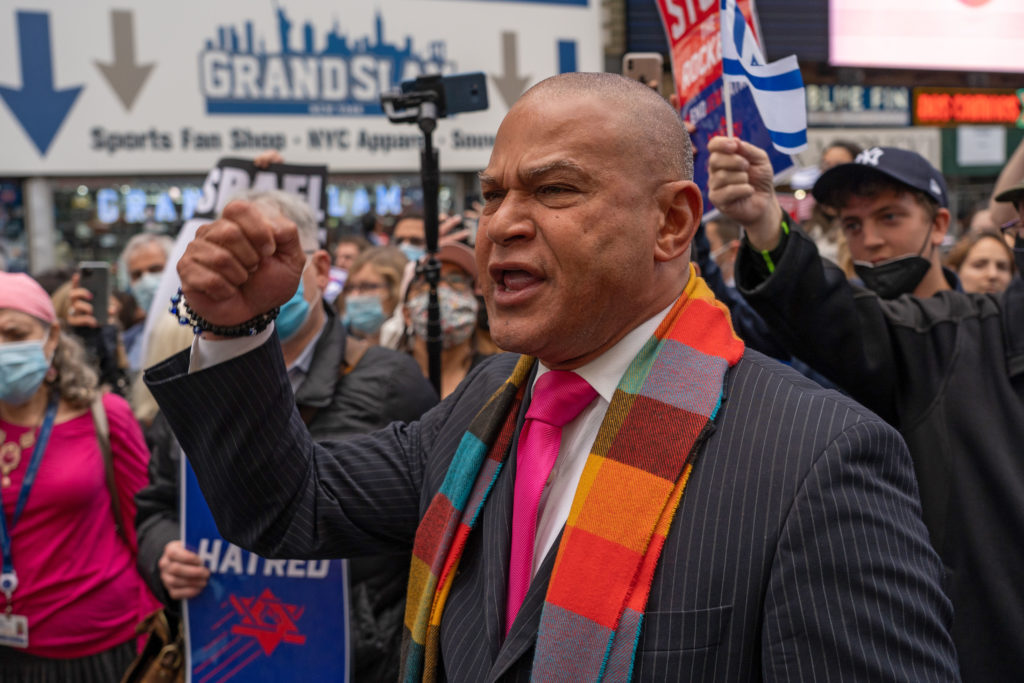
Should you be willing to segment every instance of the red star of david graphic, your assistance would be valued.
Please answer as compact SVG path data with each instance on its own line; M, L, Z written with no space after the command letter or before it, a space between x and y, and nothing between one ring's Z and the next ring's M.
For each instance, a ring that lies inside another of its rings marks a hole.
M306 636L300 633L295 623L303 614L304 606L285 604L268 589L264 589L258 598L246 598L229 595L231 603L241 619L240 623L235 624L230 628L233 634L252 637L256 639L267 656L271 655L281 642L286 642L301 645L305 644Z

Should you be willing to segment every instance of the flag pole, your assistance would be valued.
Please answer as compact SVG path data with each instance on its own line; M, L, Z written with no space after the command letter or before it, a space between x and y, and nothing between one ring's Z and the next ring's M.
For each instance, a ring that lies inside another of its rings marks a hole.
M722 86L726 125L726 134L728 138L734 138L734 133L731 100L731 85L724 72L724 63L723 63ZM723 27L724 27L723 14L729 4L723 0L719 1L719 32L720 50L724 55L724 50Z
M734 129L733 125L731 101L731 84L725 78L723 73L723 99L725 111L726 127L727 137L733 138Z

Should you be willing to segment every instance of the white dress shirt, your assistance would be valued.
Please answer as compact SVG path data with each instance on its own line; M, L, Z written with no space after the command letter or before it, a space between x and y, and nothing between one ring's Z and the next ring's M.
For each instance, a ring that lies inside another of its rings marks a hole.
M598 358L574 370L596 390L598 397L573 420L564 426L559 454L541 496L538 512L538 521L531 572L532 578L556 540L568 517L579 481L591 449L619 382L632 361L655 331L670 309L671 305L634 329ZM549 370L540 362L536 378Z
M573 420L564 426L559 454L541 496L538 513L538 522L531 573L532 578L552 547L568 517L576 490L592 446L619 382L632 361L671 309L671 305L634 329L598 358L574 370L597 391L598 397ZM272 334L273 324L254 336L222 340L209 340L197 335L191 349L189 372L196 372L241 355L261 345ZM550 370L540 362L536 377Z

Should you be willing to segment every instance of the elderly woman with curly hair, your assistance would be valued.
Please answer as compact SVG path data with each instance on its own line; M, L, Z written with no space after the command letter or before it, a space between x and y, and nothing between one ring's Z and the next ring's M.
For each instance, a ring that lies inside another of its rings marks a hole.
M4 512L0 528L3 567L0 573L0 681L67 682L117 681L136 655L135 625L158 605L136 568L137 545L132 522L135 512L134 495L146 482L148 454L139 427L124 399L108 393L99 400L107 417L113 462L114 489L123 519L118 530L101 448L90 408L97 396L96 375L85 363L81 346L61 332L53 306L45 291L27 275L0 273L0 494Z

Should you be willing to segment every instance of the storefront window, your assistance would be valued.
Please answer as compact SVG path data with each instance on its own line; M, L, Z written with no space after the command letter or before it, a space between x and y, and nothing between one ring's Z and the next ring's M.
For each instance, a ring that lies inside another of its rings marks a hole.
M0 271L5 270L12 272L24 272L28 270L28 252L27 237L24 224L24 211L19 181L0 181Z
M183 176L168 178L66 178L54 180L54 200L58 241L56 253L58 267L71 268L81 260L100 260L115 264L126 242L134 235L143 231L175 237L185 222L193 217L201 195L203 176ZM331 175L327 187L327 230L329 235L361 232L361 217L370 212L386 216L396 216L409 206L422 207L422 192L419 175L414 174L396 175ZM14 254L15 259L26 260L20 193L15 183L0 183L0 246ZM455 174L443 174L440 180L439 208L441 212L451 212L456 181Z
M380 216L396 216L409 207L423 208L423 196L420 177L416 175L372 176L352 176L330 175L327 188L327 228L332 233L356 233L360 231L360 219L369 212ZM444 174L440 176L439 209L440 213L451 213L456 179L455 174Z
M134 235L143 231L175 237L184 223L191 218L201 193L203 176L185 176L173 178L68 178L55 180L53 188L57 238L56 258L58 267L72 268L78 262L86 260L105 261L115 264L126 242ZM128 283L118 282L123 288Z

